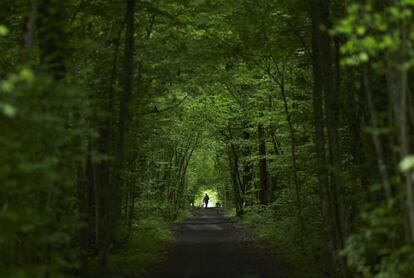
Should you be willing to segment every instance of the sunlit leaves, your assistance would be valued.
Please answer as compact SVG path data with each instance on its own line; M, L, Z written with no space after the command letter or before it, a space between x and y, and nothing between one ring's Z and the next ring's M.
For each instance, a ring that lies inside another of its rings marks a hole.
M400 163L399 166L401 171L406 172L404 171L412 170L414 167L414 157L413 155L405 157Z
M390 6L382 10L374 10L373 6L369 4L354 4L347 8L348 14L334 28L331 33L334 35L343 35L347 37L346 41L341 47L341 51L345 56L342 62L345 65L355 66L368 61L386 53L393 53L398 52L403 55L407 56L407 60L414 60L414 53L410 46L412 44L403 41L399 27L402 24L407 24L412 21L412 13L409 6L412 3L406 3L407 5ZM408 38L412 43L414 34L408 33ZM412 67L408 61L407 67ZM405 52L400 51L405 47Z
M16 116L17 110L15 106L6 100L11 96L4 94L11 94L17 85L22 82L31 82L34 80L34 76L32 72L28 69L24 68L17 74L11 74L6 80L0 81L0 113L7 117L12 118Z
M6 103L1 103L0 101L0 109L1 113L7 117L9 117L11 118L15 116L17 111L16 112L16 108L10 104Z
M7 35L9 31L6 26L2 25L0 25L0 38L1 36L5 36Z

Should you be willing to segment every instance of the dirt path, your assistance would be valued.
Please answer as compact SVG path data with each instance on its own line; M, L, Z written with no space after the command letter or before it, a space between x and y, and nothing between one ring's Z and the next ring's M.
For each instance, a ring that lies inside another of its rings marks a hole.
M254 247L256 245L243 227L239 224L233 222L223 216L219 209L200 209L194 210L193 217L179 224L175 224L172 228L176 237L176 241L170 250L167 262L161 267L156 276L160 278L171 277L181 278L196 277L215 277L219 278L223 277L235 277L239 278L248 277L293 277L286 268L283 268L274 263L266 263L266 261L270 261L260 248Z

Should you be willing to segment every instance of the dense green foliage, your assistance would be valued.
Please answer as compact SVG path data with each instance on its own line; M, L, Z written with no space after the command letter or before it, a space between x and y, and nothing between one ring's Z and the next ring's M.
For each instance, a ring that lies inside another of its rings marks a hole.
M0 0L0 251L0 268L4 277L88 277L150 275L151 266L163 259L165 248L172 239L168 224L187 214L191 204L198 207L205 192L211 192L212 202L219 202L255 229L259 237L297 266L318 277L410 277L414 272L414 98L413 85L414 1L304 0L194 0L120 1Z

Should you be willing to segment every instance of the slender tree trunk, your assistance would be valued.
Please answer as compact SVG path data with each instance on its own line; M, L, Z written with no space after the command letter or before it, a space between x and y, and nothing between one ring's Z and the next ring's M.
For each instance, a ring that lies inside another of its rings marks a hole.
M240 186L238 182L237 175L238 168L237 161L237 154L234 153L234 148L233 146L229 146L228 155L230 174L232 182L233 199L236 210L236 214L239 216L243 214L242 198L241 197Z
M78 188L79 210L79 216L80 220L84 223L83 227L79 229L80 262L80 273L81 277L90 277L89 270L89 263L88 252L91 246L94 241L93 234L94 208L93 210L94 202L94 181L93 166L91 156L91 147L89 142L88 150L86 160L86 167L80 166L78 170Z
M300 240L301 244L304 244L304 237L303 233L305 232L305 228L302 213L303 207L301 193L301 186L300 186L297 174L298 170L297 166L296 147L296 140L295 129L294 129L287 101L286 93L285 91L284 76L281 76L281 79L279 83L280 91L283 100L285 113L288 124L290 138L291 140L291 154L292 168L293 180L295 188L295 192L298 212L297 214L300 230L301 239Z
M110 115L105 118L99 131L99 137L97 140L97 151L108 156L114 156L113 143L113 118L115 118L114 109L114 88L117 78L119 54L121 39L124 28L125 22L123 21L120 27L115 40L115 46L112 67L110 74L108 87L104 101L101 109L108 111ZM95 240L98 250L102 247L104 239L105 228L108 211L108 202L107 197L111 195L111 187L113 175L110 174L114 162L107 160L103 160L97 163L96 169L95 198Z
M408 99L408 92L407 71L404 66L404 62L400 65L401 71L401 95L399 99L400 105L400 109L395 112L399 112L400 132L400 159L404 159L411 154L410 145L410 140L408 128L408 109L407 105ZM404 171L405 186L406 192L406 202L408 218L408 222L410 227L410 232L411 242L414 246L414 186L412 174L412 168L408 171ZM403 48L404 52L406 52L408 41L407 36L406 23L404 19L401 25L401 32Z
M233 137L232 131L229 125L228 130L228 135L226 135L228 142L228 156L229 162L230 176L232 181L232 185L234 197L233 199L235 206L236 210L236 214L239 216L243 214L243 206L245 194L247 192L243 192L243 188L239 170L239 160L237 150L235 144L234 146Z
M388 71L388 87L389 93L393 102L394 114L396 125L398 127L399 155L400 161L406 158L411 154L410 145L410 139L408 131L408 109L407 105L408 99L408 94L407 71L405 67L406 60L407 58L403 56L407 51L407 46L408 42L407 37L407 33L405 20L402 21L398 27L400 31L402 48L401 52L392 54L390 58L391 64ZM406 207L408 222L408 233L412 244L414 244L414 194L413 189L414 184L412 178L412 169L403 171L403 177L405 185Z
M40 0L38 6L38 15L37 19L38 35L40 55L40 62L44 70L52 75L55 80L59 80L63 79L66 73L66 58L65 60L67 42L66 41L67 36L66 33L66 24L64 16L64 2L59 0Z
M388 198L392 197L391 187L390 187L388 174L383 154L382 142L381 141L378 134L374 131L372 135L375 151L377 156L377 160L379 171L381 176L385 194ZM370 81L368 73L368 65L364 65L363 71L364 87L367 97L368 108L371 115L371 120L373 128L376 129L380 128L379 123L377 117L377 113L375 110L372 94L372 90L370 85Z
M271 183L270 186L270 197L271 197L270 201L274 201L277 197L276 192L277 194L277 190L279 190L278 178L277 173L273 173L271 177L270 178ZM273 130L269 129L269 132L268 132L272 141L273 148L274 154L279 156L280 154L281 156L282 152L280 148L279 143L275 134Z
M325 146L326 144L324 128L323 94L321 66L320 65L321 54L320 45L320 15L319 0L312 0L311 4L312 26L312 57L313 79L313 109L315 133L315 145L316 153L319 188L320 199L322 214L325 218L328 214L328 203L327 194L328 188L327 163Z
M30 62L32 56L34 40L35 39L36 23L38 15L38 5L36 0L31 0L30 3L30 11L28 16L26 20L25 21L23 33L23 45L24 49L22 57L22 62L26 64Z
M268 203L269 198L268 193L269 195L268 180L267 170L266 149L266 140L263 125L259 123L258 128L259 152L259 166L260 188L260 202L264 205Z
M334 168L330 172L330 189L332 214L335 227L335 237L336 249L341 249L343 245L342 227L341 223L340 210L338 202L337 183L338 183L335 171L340 171L339 156L339 146L337 128L337 123L338 99L336 95L337 93L334 86L332 64L332 48L331 41L327 32L321 32L321 50L324 54L321 58L321 60L324 84L326 117L326 122L328 138L329 160L329 165ZM326 0L321 0L321 16L324 25L328 28L330 19L329 12L329 2Z
M243 163L243 173L242 182L243 192L246 192L247 195L251 186L251 183L253 179L253 173L252 164L249 160L249 158L251 151L249 145L250 136L249 132L245 131L243 131L243 135L244 145L242 148L242 152L244 160ZM244 127L247 128L247 126ZM247 198L246 201L247 203Z
M327 224L330 235L333 242L333 250L331 250L335 263L339 264L345 275L347 275L346 264L344 260L338 259L336 252L343 248L343 238L340 211L338 202L337 181L334 171L331 170L329 175L327 157L325 149L325 126L326 124L328 136L329 164L334 170L339 170L339 147L337 129L337 114L338 100L337 93L334 88L334 83L332 53L332 43L327 31L321 32L321 24L326 28L330 27L329 0L312 0L311 5L312 29L312 45L313 87L313 100L315 135L315 143L318 166L318 175L320 195L321 211L324 218ZM325 120L325 112L326 114L326 123Z

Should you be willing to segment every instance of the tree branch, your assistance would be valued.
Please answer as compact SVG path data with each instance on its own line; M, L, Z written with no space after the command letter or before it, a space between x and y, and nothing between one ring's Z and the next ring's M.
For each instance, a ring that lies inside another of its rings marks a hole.
M184 98L177 103L172 106L167 107L163 109L159 110L156 106L150 111L139 113L139 115L145 115L161 113L175 108L179 106L186 100L189 95L187 94Z

